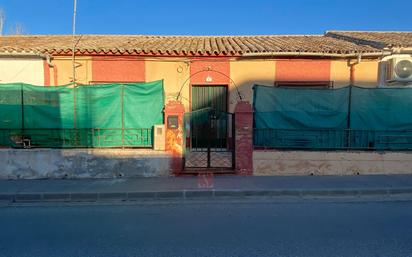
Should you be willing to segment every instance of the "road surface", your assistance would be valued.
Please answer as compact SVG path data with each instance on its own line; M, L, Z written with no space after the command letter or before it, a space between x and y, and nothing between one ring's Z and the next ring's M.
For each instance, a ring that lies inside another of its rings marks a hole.
M312 201L290 202L276 202L272 200L252 200L238 201L171 202L124 205L76 205L14 206L0 207L0 256L26 257L39 256L73 257L78 256L180 256L243 256L247 257L256 256L375 256L412 256L412 202L405 201L393 202L326 202Z

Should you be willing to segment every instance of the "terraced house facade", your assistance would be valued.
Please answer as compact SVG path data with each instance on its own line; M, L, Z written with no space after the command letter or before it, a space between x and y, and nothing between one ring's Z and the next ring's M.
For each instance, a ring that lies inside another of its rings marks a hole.
M343 174L388 172L384 165L391 165L391 172L412 172L411 155L407 152L391 152L383 155L374 151L350 151L354 149L323 149L319 152L308 149L282 149L257 145L252 146L253 124L254 85L259 85L279 88L308 89L318 90L343 88L350 85L366 88L407 88L412 83L412 76L407 74L410 69L412 46L412 32L363 32L329 31L322 35L215 36L151 36L129 35L80 35L75 38L63 35L0 36L0 83L25 83L48 87L55 87L75 82L78 87L105 84L143 83L162 80L164 89L164 125L165 151L135 149L113 150L131 156L135 159L155 157L156 162L161 159L165 163L157 170L168 170L167 174L188 170L195 173L200 171L235 172L242 174ZM99 151L106 151L107 157L112 154L110 149L89 149L87 155L95 155ZM206 138L212 127L215 131ZM51 173L55 170L54 166L48 168ZM157 171L152 174L165 174ZM129 175L142 175L138 172ZM201 113L208 108L207 114ZM402 66L395 66L402 61Z

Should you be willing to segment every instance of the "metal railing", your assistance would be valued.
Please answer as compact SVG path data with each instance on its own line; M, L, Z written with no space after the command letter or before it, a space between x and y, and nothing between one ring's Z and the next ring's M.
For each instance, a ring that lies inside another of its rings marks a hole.
M364 130L344 129L340 130L332 129L258 129L254 128L254 144L255 148L288 149L327 150L412 150L412 130Z
M29 148L94 148L127 147L134 148L136 147L149 148L153 146L153 128L133 128L123 129L107 128L103 129L99 128L86 128L84 129L0 129L0 147Z

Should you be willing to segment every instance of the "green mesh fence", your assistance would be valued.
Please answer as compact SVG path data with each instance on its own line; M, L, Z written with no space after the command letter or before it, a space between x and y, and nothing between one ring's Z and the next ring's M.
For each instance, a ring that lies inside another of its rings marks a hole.
M0 122L0 129L15 128L22 128L22 91L23 85L19 84L5 84L0 87L0 101L1 109L0 113L1 117Z
M356 87L353 87L351 97L350 129L355 131L351 138L351 145L361 148L371 148L384 150L387 149L389 150L412 149L412 108L410 107L412 102L412 88L376 88L372 89Z
M299 149L360 149L383 150L412 150L412 110L409 106L412 101L412 88L374 88L348 87L337 89L303 89L260 86L255 85L254 90L254 144L258 147L265 147Z
M41 87L24 84L6 84L0 85L0 146L16 146L29 145L35 147L117 147L123 146L130 147L152 147L152 126L158 124L163 124L163 110L164 102L163 81L156 81L147 83L123 84L113 84L82 86Z

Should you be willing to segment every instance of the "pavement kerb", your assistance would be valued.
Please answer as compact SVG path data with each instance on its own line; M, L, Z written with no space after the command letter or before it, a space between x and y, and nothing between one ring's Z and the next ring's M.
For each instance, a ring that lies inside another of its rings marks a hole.
M9 193L0 193L0 202L55 202L94 202L117 201L134 201L145 200L168 199L201 199L228 198L259 197L292 197L297 198L348 197L377 196L385 197L408 194L412 194L412 187L406 188L377 188L373 189L369 188L327 189L247 189L243 190L239 189L202 189L159 191L116 192L82 192L68 193L64 192L20 193L11 194Z

